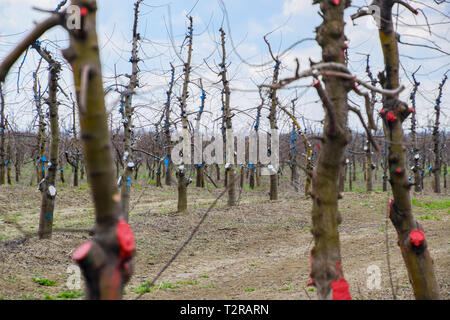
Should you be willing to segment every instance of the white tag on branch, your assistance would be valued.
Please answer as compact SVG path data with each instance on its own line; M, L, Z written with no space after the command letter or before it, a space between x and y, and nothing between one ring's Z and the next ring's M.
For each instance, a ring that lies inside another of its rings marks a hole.
M128 159L129 153L130 152L125 152L123 156L123 161L126 161Z
M420 159L420 155L418 154L417 154L413 157L417 160Z
M48 164L48 168L49 168L53 165L52 164L49 160Z
M347 158L345 162L348 164L350 162L348 158Z
M180 165L178 168L180 172L183 172L184 170L184 165Z
M38 186L38 190L42 191L41 190L41 185L47 180L44 178L39 182Z
M230 163L226 163L225 165L225 169L226 169L230 168L231 164Z
M55 187L52 185L51 184L48 188L48 192L51 197L55 197L57 192Z
M122 177L123 176L120 176L117 182L117 185L120 186L121 185Z
M130 162L126 165L130 168L134 168L135 166L134 162Z

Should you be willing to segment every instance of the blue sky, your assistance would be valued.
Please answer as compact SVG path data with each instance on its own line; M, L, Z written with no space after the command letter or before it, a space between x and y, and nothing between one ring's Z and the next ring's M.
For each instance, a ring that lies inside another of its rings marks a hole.
M193 0L155 1L145 0L140 11L139 31L143 39L140 50L140 80L141 86L134 101L138 112L136 122L137 127L149 127L156 119L164 101L168 78L169 62L173 62L177 69L177 75L182 72L182 63L178 57L188 23L186 15L190 10L194 19L194 49L192 81L198 83L198 78L202 78L208 95L203 124L209 130L217 129L220 112L220 83L216 84L218 77L206 66L205 59L211 68L216 69L220 56L217 50L218 30L225 19L218 0ZM264 34L274 31L269 37L274 50L278 53L300 39L314 37L314 30L321 22L317 5L312 5L310 0L224 0L228 14L230 29L225 21L224 28L233 41L227 41L228 56L232 93L231 104L234 109L243 111L233 118L236 126L246 128L252 125L259 99L254 83L260 84L270 79L273 69L273 64L253 68L246 63L260 64L271 60L263 39ZM105 86L113 84L112 77L115 71L119 74L130 73L131 34L134 0L99 0L98 25ZM401 45L402 63L402 82L407 88L402 95L402 100L407 101L411 90L410 75L421 64L417 77L421 83L420 93L417 99L420 125L427 126L427 117L431 119L436 90L443 75L450 67L450 57L435 50ZM421 14L417 17L400 7L399 31L403 41L430 45L433 40L443 51L450 52L449 42L450 30L447 17L450 13L448 4L437 5L431 0L424 0L425 6L415 1L408 1L414 6L423 9L431 23L442 23L431 26L431 35ZM32 6L38 4L40 8L54 9L59 2L54 0L0 0L0 60L32 27L34 21L45 19L45 14L33 10ZM349 39L350 69L361 78L365 78L365 57L358 53L370 53L372 72L376 74L383 69L383 64L377 30L371 17L361 18L354 27L348 18L357 8L348 8L346 12L346 34ZM20 93L16 92L18 64L16 64L7 80L7 113L22 127L33 118L31 83L31 72L37 66L38 56L30 50L20 76ZM303 87L311 83L310 78L294 84L300 88L280 91L280 102L286 106L296 93L300 96L296 114L307 119L306 123L317 129L321 126L315 121L323 119L322 108L314 91ZM302 68L307 68L309 57L318 62L320 58L320 48L315 41L305 41L283 56L281 77L292 76L295 67L294 58L299 58ZM58 29L47 33L40 39L61 61L60 49L67 47L67 36L64 30ZM119 125L118 94L110 94L107 98L107 107L114 117L115 125ZM443 126L450 129L449 93L446 89L443 100ZM199 89L193 84L188 109L194 113L199 107ZM66 66L63 76L63 87L71 91L72 83L71 74ZM69 126L68 108L63 105L61 109L63 126ZM285 116L280 116L280 129L287 129L288 123ZM47 80L44 67L39 75L44 88ZM361 128L353 115L350 120L350 127ZM361 6L369 3L363 0L354 0L352 5ZM362 99L352 94L350 98L362 106ZM175 92L179 96L182 81L178 81ZM168 30L172 30L174 47L171 42ZM405 128L409 128L409 121L405 121ZM178 107L173 105L174 112L178 112ZM180 55L185 58L186 49Z

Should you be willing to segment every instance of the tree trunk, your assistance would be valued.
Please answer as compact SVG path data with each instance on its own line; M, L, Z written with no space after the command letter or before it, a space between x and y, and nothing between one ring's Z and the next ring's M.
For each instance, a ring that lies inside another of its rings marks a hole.
M2 83L0 83L0 185L6 184L5 183L5 163L6 159L5 148L5 132L6 128L5 123L5 111L4 113L5 106L4 95L2 87Z
M412 213L410 194L409 190L411 186L408 182L406 171L406 156L403 144L403 132L402 123L413 110L408 109L405 103L401 102L397 96L383 96L383 107L381 114L383 120L383 128L387 139L390 180L394 197L393 201L390 206L390 218L398 234L398 243L407 268L409 277L416 299L439 299L439 287L434 273L433 262L428 250L423 229L415 219ZM392 15L393 0L377 0L381 11L381 22L379 35L385 63L385 74L380 74L380 82L385 89L396 89L400 86L399 79L399 55L397 39L393 26Z
M314 239L314 247L311 252L312 267L311 276L313 283L317 289L319 299L329 299L338 297L333 286L341 284L348 289L348 284L344 278L341 261L340 246L338 226L342 220L338 208L338 184L342 169L343 158L345 153L345 148L348 142L347 120L348 116L347 94L354 84L349 81L334 77L324 77L325 91L318 80L314 85L327 112L326 113L323 138L317 164L314 170L312 183L313 187L311 195L313 199L312 218L312 232ZM323 23L316 29L316 40L322 48L322 56L323 62L334 62L345 63L343 51L346 47L344 31L344 8L350 5L350 1L342 1L337 5L327 0L319 1L323 19Z
M60 134L59 129L58 106L57 96L59 73L61 69L61 65L50 57L49 53L44 50L37 49L38 51L47 54L48 58L51 62L49 68L49 83L47 103L49 107L50 125L51 135L49 160L47 174L45 180L39 185L42 197L41 208L38 234L40 239L49 239L52 235L52 231L54 211L56 192L56 176L58 167L59 149Z
M77 5L86 9L81 30L69 30L70 38L70 47L62 52L70 64L74 73L74 80L79 110L81 134L90 184L95 207L96 219L95 234L93 240L84 243L73 253L73 258L80 266L86 279L87 299L120 299L125 285L131 277L133 263L132 259L135 249L134 237L130 227L123 219L122 206L120 202L120 194L115 181L112 155L104 97L103 81L96 29L96 17L97 5L95 0L72 0L72 5Z

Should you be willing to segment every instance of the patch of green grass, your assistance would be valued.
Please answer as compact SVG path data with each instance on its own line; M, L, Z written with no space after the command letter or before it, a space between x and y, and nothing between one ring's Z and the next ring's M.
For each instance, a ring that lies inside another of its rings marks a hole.
M138 183L134 183L133 182L132 187L134 187L139 190L142 190L142 188Z
M147 292L151 292L154 290L176 289L178 288L177 286L171 283L162 283L158 285L154 285L150 287L147 287L150 285L150 281L147 281L139 286L135 291L137 293ZM199 282L195 281L193 282L190 283L192 284L196 284Z
M47 294L40 300L55 300L55 298L51 296L48 294Z
M200 275L201 278L205 278L206 279L210 277L206 274L204 274Z
M252 263L248 266L252 267L256 267L258 265L254 263Z
M252 292L256 290L257 289L250 287L248 287L243 290L246 292Z
M385 227L381 227L380 230L380 232L385 232Z
M285 284L284 288L283 286L281 290L284 291L288 291L292 289L292 287L290 283L286 283L288 284Z
M436 214L426 214L419 217L420 220L429 220L433 219L434 220L439 221L442 219Z
M447 213L450 213L450 199L446 199L441 201L433 201L421 202L415 198L412 199L412 204L415 206L425 208L429 210L441 210L448 209Z
M137 288L135 292L139 294L145 292L152 292L152 291L155 286L149 286L151 282L149 281L146 282L142 284Z
M85 292L76 290L75 291L65 292L59 293L61 294L56 295L56 298L63 299L75 299L83 296Z
M306 290L309 292L314 292L314 287L310 287Z
M89 186L89 184L84 184L78 187L80 191L81 190L83 191L86 190Z
M196 285L198 284L198 280L193 280L195 281L177 281L176 283L180 285ZM167 285L171 285L170 283Z
M33 281L41 285L46 286L56 286L56 281L53 281L46 278L40 278L36 277L31 279L33 280Z

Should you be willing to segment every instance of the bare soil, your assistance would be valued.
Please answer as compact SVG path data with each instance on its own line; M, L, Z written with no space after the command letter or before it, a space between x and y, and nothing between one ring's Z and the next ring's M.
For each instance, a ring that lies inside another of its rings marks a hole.
M309 253L313 246L310 225L311 200L295 191L286 177L280 183L280 201L268 201L268 184L263 184L255 190L242 189L239 205L232 208L226 207L226 198L221 199L192 241L159 280L157 285L141 299L317 299L313 287L307 287L310 270ZM72 265L71 254L78 245L90 238L87 230L92 228L94 221L93 209L87 184L76 188L65 185L59 186L55 214L55 231L51 240L38 240L36 235L39 217L40 194L35 186L0 186L0 299L44 299L69 297L82 299L83 283L79 291L67 289L68 267ZM125 291L125 299L134 299L138 295L139 287L152 279L188 236L203 214L221 191L210 185L204 190L189 185L188 195L189 211L183 214L176 213L176 190L174 186L158 188L141 178L132 190L130 223L135 233L137 248L135 272ZM343 221L340 227L340 233L343 268L354 299L392 299L386 252L386 213L389 194L379 191L364 193L361 181L352 192L344 192L340 205ZM414 214L423 226L434 262L443 300L450 298L450 257L449 252L450 208L441 205L450 199L446 190L441 196L428 192L417 194L412 193ZM390 221L388 227L391 273L397 299L414 299L397 242L397 236ZM381 274L380 288L369 288L371 283L367 269L372 265L379 267ZM48 279L56 282L54 286L38 284L33 278Z

